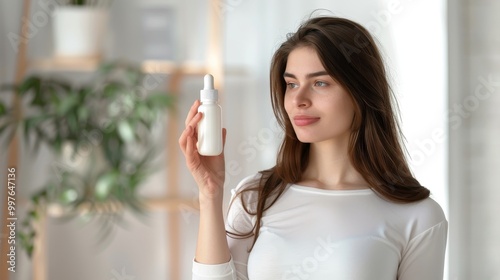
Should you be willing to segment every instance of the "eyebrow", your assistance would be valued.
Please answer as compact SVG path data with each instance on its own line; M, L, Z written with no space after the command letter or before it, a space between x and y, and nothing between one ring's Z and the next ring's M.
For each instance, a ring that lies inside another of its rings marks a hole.
M319 76L330 75L325 71L320 71L316 72L310 73L306 75L306 78L310 78ZM297 79L295 78L297 77L293 74L286 72L283 75L283 77L288 77Z

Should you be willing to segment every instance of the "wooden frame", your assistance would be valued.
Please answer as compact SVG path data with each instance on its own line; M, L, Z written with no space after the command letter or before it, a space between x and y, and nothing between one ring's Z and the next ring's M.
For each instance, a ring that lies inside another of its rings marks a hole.
M8 244L7 239L9 234L7 226L2 226L0 240L1 245L0 268L0 279L9 279L9 273L7 261ZM27 69L27 61L26 57L27 49L27 40L21 40L18 47L16 71L15 74L15 83L22 81ZM8 150L8 167L16 167L16 175L18 170L19 156L19 142L18 135L16 134L9 145ZM2 184L2 190L6 190L3 204L6 209L2 209L2 222L7 220L7 210L5 206L7 205L7 188L3 185L7 183L6 179L2 179L1 186ZM14 96L12 101L13 107L17 109L15 118L19 119L22 115L19 97ZM28 18L31 5L31 0L23 0L23 9L22 18ZM24 20L21 24L21 38L28 38L28 21ZM1 170L2 174L6 174L6 170ZM6 178L6 176L2 176L2 178Z

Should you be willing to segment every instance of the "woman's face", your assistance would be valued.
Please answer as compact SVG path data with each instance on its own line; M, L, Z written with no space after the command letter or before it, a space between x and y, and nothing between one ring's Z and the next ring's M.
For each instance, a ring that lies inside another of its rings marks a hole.
M292 123L294 129L299 141L306 143L316 143L326 141L344 141L348 139L351 132L351 125L354 115L354 105L349 93L327 73L320 60L315 50L309 47L298 47L289 54L285 71L284 78L287 85L284 100L285 109Z

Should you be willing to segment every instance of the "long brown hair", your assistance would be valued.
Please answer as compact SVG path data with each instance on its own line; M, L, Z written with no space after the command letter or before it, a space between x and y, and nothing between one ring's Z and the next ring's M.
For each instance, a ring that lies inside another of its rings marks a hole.
M278 48L273 57L270 72L270 80L272 107L279 124L286 132L278 152L276 165L269 169L261 171L262 176L258 182L251 182L247 188L243 188L240 194L244 209L248 214L256 216L256 221L252 231L246 234L227 233L242 237L254 236L254 245L258 237L263 213L272 206L284 191L288 184L299 182L308 164L310 144L298 140L284 107L284 97L286 86L283 76L290 52L298 47L307 46L316 51L326 71L350 93L355 106L355 116L353 121L348 153L352 164L368 183L371 189L380 196L393 202L404 203L421 200L429 197L429 190L422 186L413 176L408 166L401 141L401 134L394 110L394 99L387 79L382 57L372 37L364 27L347 19L332 17L316 17L304 22L295 33L289 34L286 41ZM252 211L243 198L244 192L257 192L258 201Z

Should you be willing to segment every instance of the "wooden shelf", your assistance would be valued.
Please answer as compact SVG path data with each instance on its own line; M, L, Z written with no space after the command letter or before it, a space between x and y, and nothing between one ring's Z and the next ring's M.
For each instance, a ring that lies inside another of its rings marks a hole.
M43 58L35 59L29 62L29 68L38 71L66 71L89 72L96 71L102 61L99 57L54 57L52 58ZM172 61L146 60L141 63L141 68L145 73L156 74L173 74L175 73L183 75L205 75L208 71L207 66L195 63L187 63L179 64Z
M29 68L34 70L41 71L89 71L87 72L95 71L99 65L101 61L99 57L76 57L72 58L68 57L57 57L53 58L46 58L36 59L29 62Z
M143 200L146 211L164 211L172 213L186 211L199 211L199 204L197 199L179 198L168 198L164 197L162 198L148 198ZM107 203L97 204L90 206L90 204L84 204L78 207L79 214L83 215L90 211L92 206L92 212L95 213L118 213L124 211L123 205L117 202L118 203L105 202ZM63 206L53 203L47 206L46 214L50 217L57 218L64 217L67 211ZM26 200L19 204L28 204Z
M163 61L147 60L142 63L141 68L145 73L160 74L171 74L176 73L184 75L204 75L208 72L208 68L203 65L192 63L188 63L178 64L174 62L170 61Z

